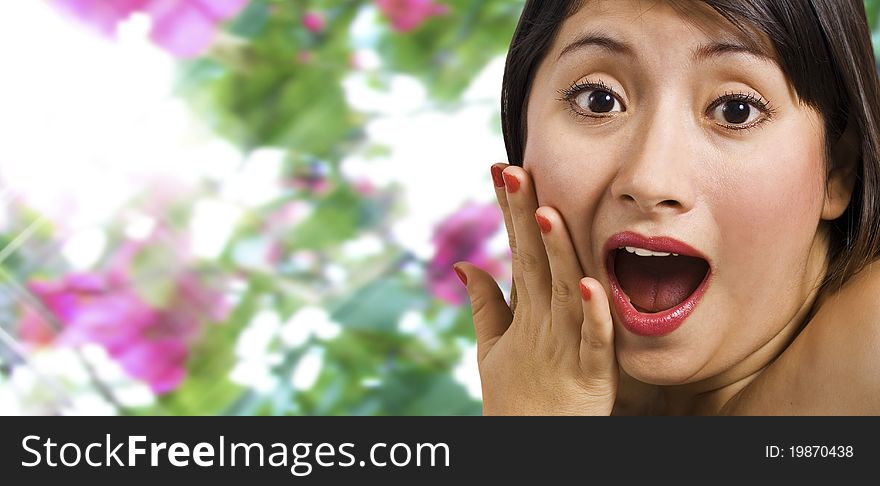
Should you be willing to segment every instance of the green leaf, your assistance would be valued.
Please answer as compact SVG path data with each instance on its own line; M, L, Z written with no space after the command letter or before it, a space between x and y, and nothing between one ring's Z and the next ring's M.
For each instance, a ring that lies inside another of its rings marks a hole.
M306 249L322 249L339 244L357 235L361 218L359 207L360 199L357 195L345 188L339 188L320 202L310 216L289 233L286 238L289 247L299 250Z
M432 377L425 391L417 396L408 406L406 411L407 415L431 416L444 415L479 415L483 412L480 402L473 399L461 384L453 380L450 376L438 374Z
M247 6L229 26L229 31L233 34L244 37L254 37L262 31L266 26L271 14L268 2L265 0L251 0Z
M403 284L399 279L392 277L378 280L372 283L358 293L357 297L333 314L333 319L343 325L349 330L364 330L389 333L393 333L397 330L398 322L403 313L409 310L418 310L424 307L428 297L423 293Z

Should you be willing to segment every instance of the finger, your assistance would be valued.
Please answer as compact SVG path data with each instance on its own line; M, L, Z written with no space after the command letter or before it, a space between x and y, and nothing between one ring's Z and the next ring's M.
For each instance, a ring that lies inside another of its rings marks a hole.
M530 309L548 309L550 302L550 274L549 265L541 234L534 216L537 209L536 195L531 177L520 167L512 166L505 169L503 173L517 250L513 260L517 263L522 285L517 286L520 302L527 298Z
M508 329L513 319L511 311L504 299L503 294L491 275L469 263L461 262L455 264L453 268L466 287L471 302L474 325L478 349L478 359L480 363L494 344Z
M579 354L581 369L585 376L594 381L616 387L618 376L618 365L615 357L613 324L607 297L605 292L600 283L594 279L587 277L580 280L580 290L584 317L581 329L580 349Z
M516 240L503 175L503 171L510 165L502 163L496 163L491 168L491 173L495 191L496 199L502 211L504 222L508 237L509 246L511 250L512 258L512 279L510 301L510 307L512 311L515 311L518 299L516 288L518 279L520 288L524 288L524 283L521 279L516 256Z
M534 215L541 233L550 268L551 288L551 332L567 342L577 342L583 313L579 288L580 279L584 277L581 266L568 231L561 214L552 207L540 207Z

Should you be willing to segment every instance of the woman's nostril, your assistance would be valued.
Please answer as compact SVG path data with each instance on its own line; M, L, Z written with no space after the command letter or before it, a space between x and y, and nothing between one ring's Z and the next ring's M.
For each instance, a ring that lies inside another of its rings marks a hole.
M653 210L668 208L678 210L682 209L684 206L681 201L674 199L661 199L663 200L644 198L638 198L629 194L623 194L621 197L626 203L634 205L643 211L649 212Z

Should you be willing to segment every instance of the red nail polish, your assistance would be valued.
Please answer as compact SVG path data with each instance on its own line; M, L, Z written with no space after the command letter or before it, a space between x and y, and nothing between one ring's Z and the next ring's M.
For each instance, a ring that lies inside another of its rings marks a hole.
M467 286L467 277L465 273L460 269L458 267L454 267L454 270L458 277L461 281L463 285Z
M509 193L514 193L518 191L520 187L520 181L514 176L505 173L503 175L503 179Z
M589 288L582 282L580 284L580 290L584 301L588 301L591 300L591 292Z
M535 217L538 225L542 233L546 234L550 232L552 228L551 222L546 218L536 213Z
M496 188L500 188L505 186L503 175L502 173L504 168L501 166L491 166L491 173L493 181Z

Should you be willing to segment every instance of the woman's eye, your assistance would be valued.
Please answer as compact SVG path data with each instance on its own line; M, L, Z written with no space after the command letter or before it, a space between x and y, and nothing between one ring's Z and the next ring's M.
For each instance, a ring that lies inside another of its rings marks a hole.
M623 111L622 104L611 92L599 89L589 89L582 92L575 97L575 102L579 108L588 114L596 114L600 115Z
M712 119L721 124L733 128L743 128L737 126L750 126L760 118L762 114L762 110L754 106L748 101L737 99L733 99L719 103L711 112Z

